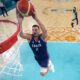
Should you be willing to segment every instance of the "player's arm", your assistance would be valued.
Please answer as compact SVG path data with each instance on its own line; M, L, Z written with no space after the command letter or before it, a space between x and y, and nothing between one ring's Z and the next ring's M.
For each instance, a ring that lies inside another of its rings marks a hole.
M42 37L45 39L47 36L47 31L45 27L41 21L40 21L36 15L34 15L32 16L39 25L42 31ZM35 13L34 12L34 14L35 14Z
M20 28L20 35L19 33L20 37L22 37L23 39L27 39L29 41L31 39L31 35L23 32L22 25L23 17L17 16L18 20L18 25Z
M22 39L27 39L29 41L31 38L31 34L25 33L23 31L22 26L20 26L20 37L24 38Z
M31 38L31 34L25 33L24 34L21 30L20 34L20 38L21 37L24 39L30 40Z
M45 27L41 21L36 17L38 16L35 16L35 19L37 23L38 23L40 28L41 28L42 32L42 37L45 39L47 36L47 31Z

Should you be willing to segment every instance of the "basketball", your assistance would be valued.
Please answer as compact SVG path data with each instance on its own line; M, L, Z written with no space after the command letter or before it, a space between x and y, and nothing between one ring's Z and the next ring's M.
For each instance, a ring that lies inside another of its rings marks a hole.
M34 7L33 7L32 3L28 2L28 0L20 0L17 5L17 8L19 12L23 15L30 16L32 15L34 11Z

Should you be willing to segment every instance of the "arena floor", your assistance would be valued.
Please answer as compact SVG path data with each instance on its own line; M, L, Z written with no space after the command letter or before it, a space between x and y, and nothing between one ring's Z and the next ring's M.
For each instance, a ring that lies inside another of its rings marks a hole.
M36 12L37 15L42 22L45 26L48 32L48 35L47 40L50 41L54 41L67 42L65 41L72 42L80 42L80 32L78 31L78 27L79 25L76 26L75 24L75 31L72 31L71 25L72 17L73 13L72 12L73 7L75 6L77 9L79 21L80 21L80 16L79 18L80 14L79 16L80 8L79 10L80 4L79 6L80 1L78 0L67 0L69 1L65 0L43 0L45 1L41 0L32 0L32 2L35 8ZM32 18L33 17L26 17L23 22L24 31L27 32L31 32L31 26L36 23ZM12 10L8 12L9 16L4 18L3 16L0 16L0 19L5 19L10 20L16 22L17 22L15 9ZM5 28L6 30L6 27Z

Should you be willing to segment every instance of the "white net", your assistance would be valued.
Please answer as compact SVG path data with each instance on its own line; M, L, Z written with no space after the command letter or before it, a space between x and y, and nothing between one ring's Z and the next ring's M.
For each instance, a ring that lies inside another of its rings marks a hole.
M5 80L7 80L3 78L5 77L3 76L5 75L10 77L10 76L14 77L18 77L23 76L23 66L20 62L20 50L19 49L21 45L24 41L20 40L20 37L19 40L14 44L16 45L14 45L8 50L1 55L2 59L2 61L0 63L0 77L1 79L0 80L2 79L3 80L3 79ZM10 79L8 79L8 80L12 80ZM15 79L14 78L14 80L15 80ZM18 80L18 79L17 78L17 80Z

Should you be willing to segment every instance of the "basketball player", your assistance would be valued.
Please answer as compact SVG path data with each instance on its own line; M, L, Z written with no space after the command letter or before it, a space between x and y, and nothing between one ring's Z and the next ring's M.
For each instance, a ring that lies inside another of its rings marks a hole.
M74 32L74 26L75 24L78 25L78 15L76 9L76 7L74 7L73 10L73 17L71 25Z
M76 25L78 25L78 15L76 9L76 7L73 8L74 19L71 21L76 21Z
M0 9L1 11L3 16L5 17L5 12L8 17L8 14L6 9L3 3L3 2L0 1Z
M20 26L21 28L20 36L25 39L27 39L30 46L34 54L35 59L41 67L41 69L40 73L43 77L49 70L50 68L54 73L54 66L49 58L49 55L47 51L47 44L45 40L47 36L47 31L44 26L41 22L34 13L32 16L34 19L39 25L33 25L32 28L32 34L26 34L28 33L25 34L23 33L22 26ZM42 30L42 34L40 34L40 28Z
M41 22L37 17L36 15L34 16L32 16L39 25L33 25L32 28L32 34L24 34L22 30L21 29L20 35L22 38L27 39L32 50L34 54L35 59L41 67L41 72L39 73L43 76L47 73L49 69L52 69L54 73L54 66L51 62L49 58L49 55L47 51L47 44L45 40L47 36L47 31L44 26ZM40 34L40 28L42 30L42 34Z

